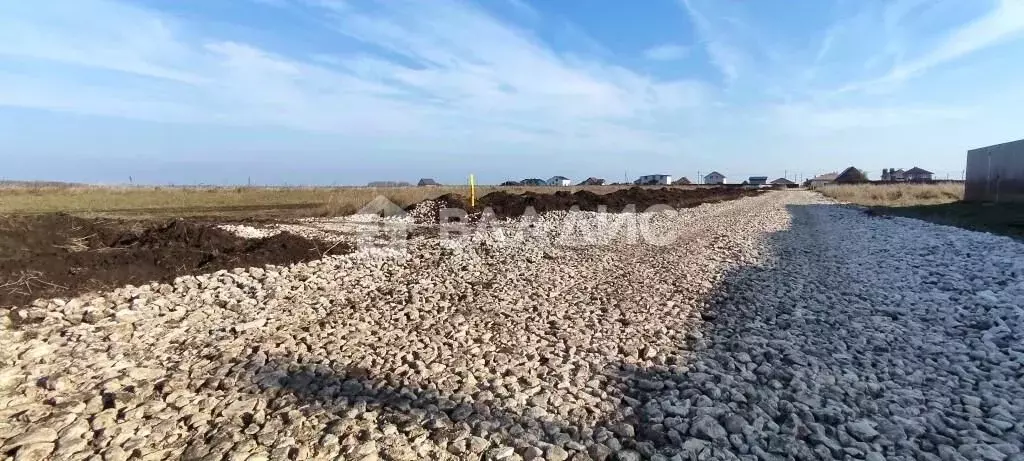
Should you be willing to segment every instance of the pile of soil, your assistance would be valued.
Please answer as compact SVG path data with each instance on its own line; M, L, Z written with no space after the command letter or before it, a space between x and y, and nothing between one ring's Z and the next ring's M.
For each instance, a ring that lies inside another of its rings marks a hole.
M760 191L740 188L708 188L686 189L666 187L660 189L633 187L605 194L599 194L585 190L576 192L560 191L548 194L532 192L514 193L503 191L492 192L479 198L475 207L470 207L468 198L457 194L446 194L432 201L443 207L464 209L470 214L480 212L489 207L499 218L517 217L523 215L528 207L532 207L538 213L571 209L575 207L583 211L598 211L601 206L607 207L607 212L620 212L631 204L637 212L642 211L653 205L667 205L674 208L694 207L701 204L736 199L747 196L757 195ZM417 205L408 208L413 210Z
M283 265L320 258L331 245L313 241L288 233L283 233L264 239L247 240L206 223L184 220L156 223L81 218L64 214L7 217L0 220L0 307L23 306L38 298L70 297L90 291L110 289L129 284L140 285L154 281L168 282L181 275L207 273L219 270L270 264ZM351 250L341 244L330 250L330 254L344 253Z

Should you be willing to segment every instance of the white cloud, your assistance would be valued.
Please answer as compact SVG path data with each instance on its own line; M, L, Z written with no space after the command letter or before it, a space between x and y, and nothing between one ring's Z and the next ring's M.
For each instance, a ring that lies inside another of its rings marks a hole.
M118 0L71 0L41 4L11 3L0 20L0 105L178 123L264 127L338 134L347 152L407 151L427 154L500 155L553 159L562 154L611 162L634 162L629 154L645 154L662 162L705 162L695 168L723 168L718 162L756 169L761 158L751 152L800 152L797 162L813 151L804 137L854 153L860 145L880 146L885 140L945 135L934 127L971 124L988 112L970 96L955 100L942 93L916 98L895 84L912 77L925 80L942 67L982 49L1013 40L1023 27L1021 2L1002 1L998 8L972 22L931 21L936 13L925 0L901 0L886 10L876 1L855 17L807 30L788 30L785 38L804 47L788 47L760 29L772 27L744 14L745 2L679 0L696 27L697 43L686 49L690 37L678 36L643 53L647 59L667 61L688 58L684 70L702 74L701 63L722 75L708 80L666 79L616 64L613 53L600 51L600 43L568 24L569 40L552 39L565 47L556 50L530 30L499 19L482 8L456 0L442 1L394 0L366 6L341 0L254 0L279 8L300 8L304 26L321 28L316 50L288 48L289 41L257 41L265 33L289 34L289 29L233 37L231 28L210 31L187 16L178 17ZM883 72L864 68L863 63L878 55ZM993 138L1008 130L1009 122L984 132ZM914 40L918 29L930 29L929 40ZM863 91L832 92L853 79L850 88ZM547 17L530 24L561 25ZM891 94L877 94L877 87L893 87Z
M159 120L275 126L340 133L368 140L381 135L401 135L411 147L431 149L423 142L456 133L485 139L544 144L569 139L581 148L607 149L629 143L636 150L669 151L684 141L678 131L669 137L657 125L660 118L671 115L674 123L688 111L698 111L708 99L709 87L694 81L661 81L598 60L560 55L525 31L499 21L478 8L459 2L424 2L401 0L379 4L371 13L340 2L306 1L303 8L314 7L339 34L373 47L363 51L327 52L305 60L215 36L198 36L177 18L116 1L84 0L70 8L18 9L1 23L0 54L66 66L68 74L37 81L9 78L0 104ZM119 86L96 85L75 75L94 70L116 71ZM148 86L129 76L160 80L174 89L146 93ZM57 102L47 94L84 95ZM387 50L389 54L370 53L374 49ZM74 21L76 16L99 19Z
M673 61L682 59L688 56L689 52L689 47L677 44L662 44L649 48L644 51L644 56L648 59L658 61Z

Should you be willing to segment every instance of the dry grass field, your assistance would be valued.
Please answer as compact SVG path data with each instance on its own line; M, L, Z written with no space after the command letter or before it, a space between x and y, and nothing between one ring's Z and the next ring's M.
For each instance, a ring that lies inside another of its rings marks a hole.
M962 200L964 193L964 184L858 184L854 185L830 185L816 189L823 194L837 200L867 206L899 207L942 204L956 202Z
M8 185L0 187L0 215L9 214L62 212L88 216L143 217L281 217L338 216L351 214L381 194L401 207L448 193L470 194L468 186L404 187L371 188L367 187L162 187L56 186ZM613 192L629 186L582 186L558 188L548 187L513 187L479 186L476 195L481 196L500 189L512 192L543 192L588 190L600 194Z

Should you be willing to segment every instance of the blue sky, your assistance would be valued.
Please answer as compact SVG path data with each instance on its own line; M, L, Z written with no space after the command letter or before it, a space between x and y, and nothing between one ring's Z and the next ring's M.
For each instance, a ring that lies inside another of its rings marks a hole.
M877 178L882 168L918 166L956 178L963 168L966 149L1023 138L1024 0L551 0L381 0L53 0L44 2L6 1L0 12L0 177L110 183L218 183L296 184L359 184L374 180L416 180L422 176L457 183L472 171L485 183L558 174L580 179L594 175L614 180L653 172L692 177L715 169L733 178L757 175L803 177L856 165Z

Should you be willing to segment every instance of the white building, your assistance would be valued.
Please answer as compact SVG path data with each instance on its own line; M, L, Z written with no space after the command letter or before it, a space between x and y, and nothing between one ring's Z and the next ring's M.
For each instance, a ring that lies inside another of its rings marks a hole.
M651 175L644 175L640 177L633 183L639 185L668 185L672 184L672 176L663 174L653 174Z
M566 187L571 185L571 180L563 176L556 175L551 178L547 180L547 185L551 186L555 186Z
M725 184L726 180L726 177L717 171L714 171L704 176L704 184Z

